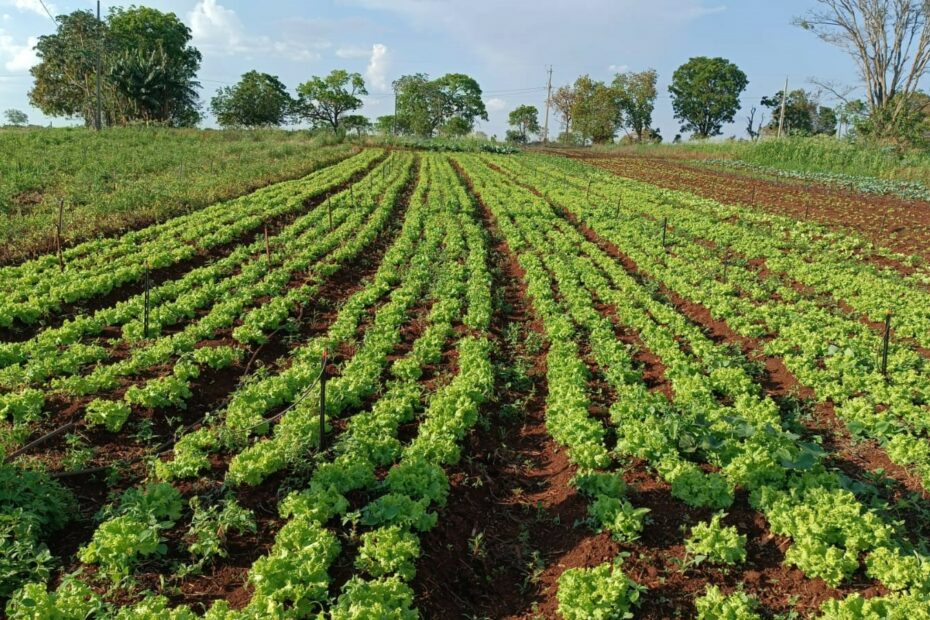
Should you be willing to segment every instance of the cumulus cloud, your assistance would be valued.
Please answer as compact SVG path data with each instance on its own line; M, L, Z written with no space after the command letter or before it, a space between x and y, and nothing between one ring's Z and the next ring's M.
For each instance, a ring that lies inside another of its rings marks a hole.
M29 37L24 44L18 44L12 36L0 29L0 58L4 59L4 66L5 70L14 73L26 72L38 62L34 47L39 40L35 37Z
M623 73L629 71L629 65L625 64L618 65L616 64L610 64L608 67L608 71L612 73Z
M485 106L488 112L498 112L505 109L507 105L506 101L497 97L493 97L485 101Z
M321 57L315 49L327 46L328 42L315 41L310 43L288 37L273 40L266 36L249 36L241 20L235 11L219 4L216 0L200 0L188 16L194 44L206 52L223 55L243 54L248 55L268 55L286 58L293 61L312 61Z
M41 16L46 17L48 15L39 0L7 0L5 4L14 6L17 9L22 12L32 12ZM46 5L53 16L57 14L57 10L53 4L47 1Z
M343 59L356 59L368 57L371 53L370 49L364 47L354 46L344 46L337 49L335 53L336 56Z
M375 43L371 49L368 64L365 72L365 76L369 90L373 92L386 92L388 88L387 72L389 68L389 55L387 46L380 43Z

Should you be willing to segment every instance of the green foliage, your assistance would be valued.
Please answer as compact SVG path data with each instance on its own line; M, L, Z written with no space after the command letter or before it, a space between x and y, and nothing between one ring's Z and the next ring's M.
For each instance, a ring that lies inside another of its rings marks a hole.
M95 118L97 54L88 54L87 41L98 41L102 68L102 122L107 125L125 124L138 121L178 126L193 126L199 121L196 74L201 62L201 53L189 44L192 37L190 29L173 13L166 13L147 7L133 6L127 9L114 6L101 24L90 11L75 11L57 18L58 26L56 34L40 36L35 48L41 62L30 70L36 82L29 94L30 102L49 116L79 116L90 126Z
M366 571L370 575L375 578L396 575L404 581L412 580L416 572L416 561L420 554L420 544L416 535L399 526L389 526L364 533L355 563L357 569Z
M835 135L837 121L835 112L830 108L820 106L816 94L800 89L788 93L785 109L783 129L784 135L796 135L800 136L823 135L831 136ZM776 132L781 121L781 106L784 93L780 91L769 97L763 97L761 102L764 107L768 108L770 121L768 127L770 131Z
M57 589L52 592L47 591L43 583L28 583L14 595L8 603L6 609L7 617L11 620L85 620L92 617L103 617L106 613L106 605L98 595L86 584L66 576Z
M719 135L724 124L731 122L740 107L739 97L749 83L747 77L736 65L722 58L694 57L675 71L669 90L673 98L672 103L676 118L682 121L681 130L694 132L696 137L705 138Z
M420 73L401 77L393 83L396 100L396 116L394 120L397 133L429 138L438 133L446 137L455 137L465 135L471 131L477 119L488 120L487 112L481 97L481 88L473 78L463 74L448 74L431 81L428 75Z
M88 404L86 408L85 419L90 426L101 425L111 432L118 432L123 426L131 413L131 408L128 403L121 401L113 401L100 399L96 399Z
M324 165L333 163L350 155L350 147L321 148L320 140L305 132L261 131L205 131L135 127L116 128L97 134L78 128L47 128L0 132L0 195L0 261L7 262L36 252L53 250L59 198L64 200L64 237L69 244L176 216L250 192L256 188L308 174Z
M531 134L535 134L540 131L540 127L538 117L538 110L535 106L527 105L520 105L509 113L508 120L509 124L516 128L512 134L509 130L507 141L524 144L528 142Z
M219 124L224 127L245 127L249 128L279 126L285 123L292 111L294 103L285 86L277 77L266 73L261 73L253 70L243 74L237 85L220 88L211 100L211 110L216 117Z
M725 596L717 586L712 585L707 587L705 594L695 600L698 620L757 620L761 617L755 610L758 605L757 601L743 592L737 591Z
M330 611L330 617L334 620L415 620L421 616L413 607L414 599L414 591L396 577L372 580L365 580L354 576L345 585L336 603Z
M737 528L733 526L722 526L721 521L724 514L718 513L713 516L710 521L699 523L692 528L690 535L685 542L686 549L696 562L705 560L712 563L732 565L744 562L746 558L746 536L739 534Z
M644 517L650 510L646 508L636 508L628 501L600 494L595 501L589 506L589 513L596 523L602 528L610 532L615 540L626 542L636 540L642 530Z
M559 602L558 611L566 620L620 620L634 617L632 611L644 589L630 579L622 572L622 562L618 559L612 564L606 563L590 569L580 568L568 569L559 577L557 597Z
M629 72L616 74L611 86L616 92L622 117L622 125L632 132L637 142L641 142L652 137L653 132L651 128L653 111L657 94L657 72L652 69L640 72Z
M33 515L20 509L9 512L0 513L0 601L8 598L21 584L33 580L44 581L49 577L52 557L46 545L40 542L40 530Z
M335 132L339 130L343 115L361 107L363 103L360 96L368 94L364 81L360 74L336 69L324 78L315 76L298 86L297 90L299 97L297 108L298 114L316 127L328 127Z
M572 129L579 133L583 142L589 140L596 144L610 142L614 139L622 119L622 115L618 94L616 90L602 82L593 80L587 75L583 75L576 80L572 87L573 96L571 112L572 120Z
M20 110L11 108L6 110L4 113L4 117L8 125L13 127L24 126L28 124L28 115L24 112Z
M225 548L227 538L230 532L241 534L248 532L255 533L257 528L253 512L239 505L234 498L225 499L217 506L204 507L199 497L195 497L189 502L193 515L188 533L190 541L188 548L190 553L201 562L228 555Z

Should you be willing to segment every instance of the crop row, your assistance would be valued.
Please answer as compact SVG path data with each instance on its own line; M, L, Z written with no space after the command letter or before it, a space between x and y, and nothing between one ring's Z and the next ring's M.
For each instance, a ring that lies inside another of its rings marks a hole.
M64 256L66 269L59 271L56 256L47 256L15 266L0 268L0 291L5 297L0 303L0 327L10 327L16 322L31 324L69 304L107 294L121 285L141 281L148 270L163 269L189 261L201 253L231 242L273 220L301 212L306 201L326 194L368 168L384 154L376 150L367 150L355 156L303 178L270 186L234 200L222 203L114 238L106 238L87 242L73 248Z
M496 200L516 222L523 221L521 232L553 275L571 316L586 330L593 353L616 395L610 414L618 436L618 454L646 459L671 484L672 494L689 505L721 509L731 505L736 487L748 489L752 506L766 514L773 531L794 540L785 557L809 575L836 584L859 568L859 556L864 553L867 572L893 590L907 591L899 605L913 605L926 590L928 577L922 560L883 517L884 512L864 505L844 487L843 479L822 466L824 454L814 445L803 442L782 424L776 403L764 396L744 368L746 363L725 347L717 347L674 309L656 300L614 261L542 200L502 178L494 180L476 164L465 165L474 179L484 200ZM593 309L593 296L616 309L617 321L637 334L662 361L675 396L673 401L648 391L632 365L630 355L616 341L613 324ZM616 511L597 513L625 537L639 530L635 508L611 501ZM554 303L547 282L537 287L538 297ZM699 455L714 467L713 473L705 473L692 459ZM587 466L604 466L599 449ZM556 183L538 187L555 195ZM590 425L589 435L595 438L599 430ZM572 429L585 429L585 424L575 423ZM557 196L568 198L572 192L564 191ZM584 409L577 404L579 419Z

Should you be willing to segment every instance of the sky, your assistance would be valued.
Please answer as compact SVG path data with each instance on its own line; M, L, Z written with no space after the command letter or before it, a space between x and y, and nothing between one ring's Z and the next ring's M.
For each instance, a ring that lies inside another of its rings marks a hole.
M504 136L508 112L522 103L538 106L543 121L548 67L552 67L552 88L573 82L581 73L609 82L617 71L657 69L660 88L652 123L668 141L679 131L667 88L674 70L693 56L723 56L738 65L750 80L742 99L742 109L723 135L745 137L746 116L753 105L783 88L787 76L790 87L816 89L808 80L815 78L853 85L857 82L851 59L790 22L816 6L813 0L375 0L135 0L141 4L176 13L192 30L194 45L204 54L199 77L204 108L217 89L236 82L240 75L252 69L276 75L293 91L300 82L340 67L363 74L370 93L361 112L372 118L394 111L390 83L401 75L419 72L435 77L452 72L468 73L480 83L490 119L477 128L489 135ZM28 70L37 60L32 49L37 37L56 30L41 0L0 0L0 110L23 109L34 124L73 125L71 119L50 119L28 104L27 92L33 83ZM93 1L45 0L44 4L53 15L94 8ZM558 133L558 118L550 117L550 135ZM104 1L103 10L121 3Z

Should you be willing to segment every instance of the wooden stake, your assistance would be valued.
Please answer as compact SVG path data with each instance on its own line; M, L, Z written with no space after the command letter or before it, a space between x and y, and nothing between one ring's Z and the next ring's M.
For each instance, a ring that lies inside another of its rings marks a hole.
M320 379L320 398L319 421L319 432L320 436L319 443L319 449L322 453L325 449L325 422L326 400L327 362L328 355L325 348L322 357L322 363Z
M144 339L148 339L149 327L150 305L150 271L147 263L146 262L144 274L144 306L143 329L143 335Z
M328 196L326 200L328 210L329 224L330 230L332 233L333 227L333 221L331 200Z
M271 267L271 258L269 236L268 227L265 223L264 230L264 236L267 262L269 270Z
M663 248L667 247L667 228L668 218L663 216L662 239L662 244Z
M882 375L887 379L888 374L887 373L888 353L890 342L890 334L892 314L889 312L886 316L884 329L882 349L881 368Z
M58 218L56 232L56 245L60 269L63 273L65 267L63 256L62 241L63 217L64 199L59 197L59 205Z

